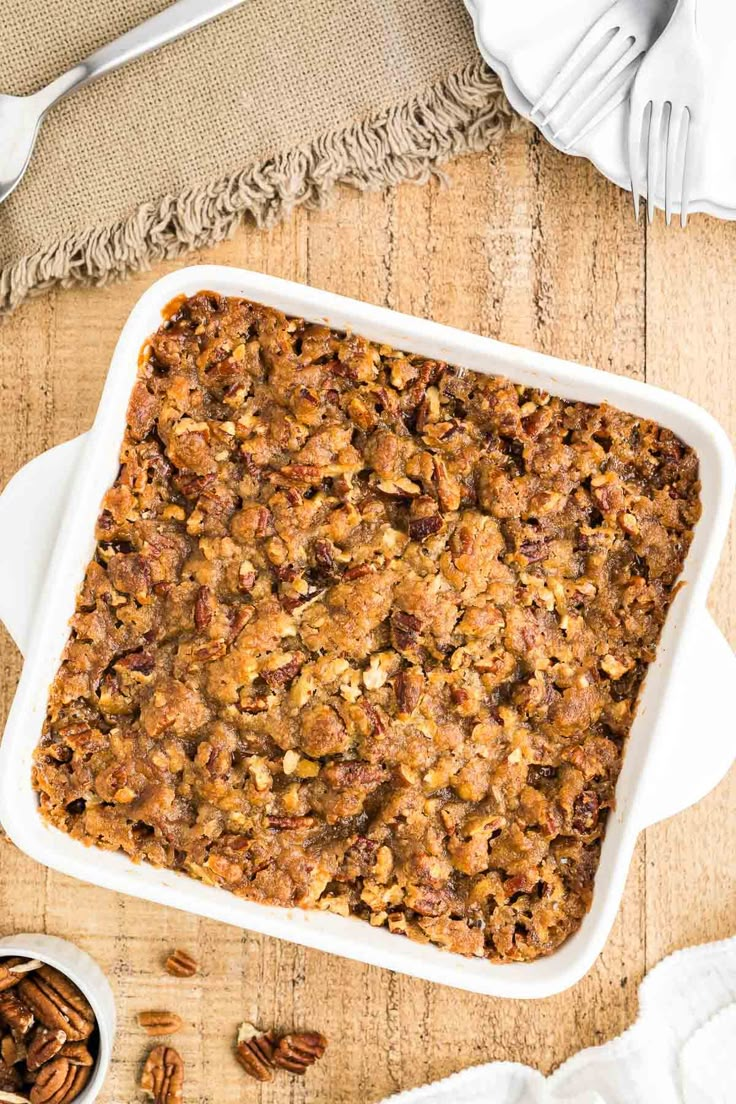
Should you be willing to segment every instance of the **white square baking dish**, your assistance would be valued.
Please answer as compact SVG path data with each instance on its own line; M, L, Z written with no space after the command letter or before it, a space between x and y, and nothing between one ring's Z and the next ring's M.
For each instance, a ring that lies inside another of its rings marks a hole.
M582 978L602 949L619 905L636 837L643 828L696 802L722 778L734 758L734 731L722 718L730 714L731 687L736 679L736 659L706 610L706 598L726 533L735 484L734 456L725 433L708 413L686 400L653 387L301 285L234 268L195 265L166 276L149 288L135 306L119 339L91 432L38 457L13 478L0 498L0 614L26 659L0 749L0 818L11 840L37 861L88 882L350 958L480 993L517 998L544 997L560 991ZM564 397L595 403L605 401L669 427L697 451L700 462L703 512L685 565L683 585L672 604L655 662L650 668L618 785L616 809L610 817L591 908L579 931L552 956L524 964L496 965L404 939L360 921L328 913L278 909L246 901L177 873L134 864L124 856L89 848L42 822L31 782L32 754L41 733L48 688L58 667L78 589L94 547L94 524L103 494L115 477L127 406L141 346L160 324L162 308L175 296L204 289L255 299L290 314L360 333L376 341L486 373L498 373Z

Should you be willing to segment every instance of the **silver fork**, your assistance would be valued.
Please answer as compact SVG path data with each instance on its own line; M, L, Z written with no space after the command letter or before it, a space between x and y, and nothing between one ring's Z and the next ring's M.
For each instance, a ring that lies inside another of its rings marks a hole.
M0 203L17 187L28 166L40 126L47 112L62 98L94 80L145 54L183 35L244 2L244 0L179 0L97 51L33 95L19 97L0 94Z
M631 91L628 142L628 155L635 214L639 218L640 197L646 194L648 222L653 222L656 191L661 170L660 149L664 145L665 161L664 195L666 224L670 225L674 208L679 203L681 227L686 227L691 196L694 165L698 163L702 148L709 93L708 73L697 30L697 0L679 0L668 25L641 65Z
M567 147L574 145L626 99L642 57L660 34L672 9L670 0L614 0L579 42L532 108L532 118L542 127L549 126L556 140L587 108L588 113L576 133L564 143Z

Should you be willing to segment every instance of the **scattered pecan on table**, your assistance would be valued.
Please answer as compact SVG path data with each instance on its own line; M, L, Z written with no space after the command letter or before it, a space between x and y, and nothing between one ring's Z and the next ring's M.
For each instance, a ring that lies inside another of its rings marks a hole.
M171 1035L180 1031L183 1025L181 1017L172 1012L151 1010L138 1013L138 1024L151 1036L158 1036Z
M195 959L184 950L177 949L168 956L165 963L165 969L172 976L187 978L192 977L198 972L198 965Z
M280 1036L272 1030L264 1031L250 1023L245 1022L240 1025L237 1038L236 1058L248 1074L258 1081L265 1082L273 1080L275 1067L303 1076L307 1069L324 1055L328 1042L322 1034L311 1031L286 1033Z
M8 1104L71 1104L87 1085L95 1065L94 1038L97 1025L93 1010L79 989L61 972L36 960L10 957L0 961L0 1103Z
M318 1032L307 1031L298 1033L288 1033L280 1038L274 1052L274 1061L275 1065L292 1073L303 1075L307 1069L323 1056L327 1045L327 1039Z
M240 1025L237 1037L236 1056L237 1060L249 1075L259 1081L264 1082L274 1080L273 1060L276 1037L273 1031L263 1032L251 1023L245 1022Z
M177 1051L167 1046L157 1046L149 1054L144 1066L140 1081L140 1089L152 1098L155 1104L178 1104L182 1101L184 1069L183 1060Z

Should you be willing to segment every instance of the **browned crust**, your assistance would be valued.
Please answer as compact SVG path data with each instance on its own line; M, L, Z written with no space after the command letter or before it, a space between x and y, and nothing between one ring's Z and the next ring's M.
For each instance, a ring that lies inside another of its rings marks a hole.
M669 430L609 407L572 402L314 326L257 304L204 292L180 303L146 348L131 401L119 476L105 498L97 527L98 546L80 594L63 663L53 685L34 774L43 812L57 826L86 841L182 871L256 901L332 909L465 954L520 961L548 953L577 928L590 903L599 849L641 683L654 652L699 512L698 458Z

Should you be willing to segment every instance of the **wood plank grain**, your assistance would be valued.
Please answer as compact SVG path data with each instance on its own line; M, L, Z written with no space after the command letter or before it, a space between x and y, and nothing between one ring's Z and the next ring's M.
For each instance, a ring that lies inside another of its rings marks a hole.
M735 845L733 782L690 812L650 831L637 849L619 916L603 955L585 980L558 998L529 1003L480 998L346 961L103 891L43 870L4 842L0 846L0 933L40 928L68 936L88 948L108 971L119 999L120 1029L113 1067L101 1104L134 1099L134 1086L146 1048L134 1015L145 1008L174 1007L186 1020L178 1042L187 1064L187 1100L219 1104L259 1098L265 1104L327 1100L334 1104L365 1104L487 1059L517 1059L549 1070L582 1046L598 1043L622 1030L636 1015L636 984L647 967L673 946L733 931L735 893L727 902L716 851L726 855ZM291 221L264 233L248 228L192 260L234 264L292 278L618 372L663 383L709 404L734 430L736 382L727 370L736 322L728 317L736 269L736 228L697 220L687 237L635 227L626 198L584 163L563 157L522 128L489 154L462 159L448 169L450 183L371 194L343 190L330 210L296 213ZM141 291L174 265L164 265L108 289L69 289L26 304L0 331L0 384L5 402L5 433L0 444L0 481L37 452L89 426L118 330ZM261 1089L246 1083L232 1056L232 1040L241 1019L323 1030L331 1039L328 1057L302 1081L280 1078ZM201 962L201 973L189 982L170 978L162 971L162 960L174 945L189 949ZM736 607L733 578L723 569L715 596L721 622L734 632ZM2 701L9 704L21 661L5 637L0 672ZM673 308L688 287L688 309L672 328Z
M699 216L691 221L685 234L675 229L668 232L660 216L647 236L647 380L676 391L705 407L721 422L733 442L736 438L736 379L733 350L736 344L736 318L732 309L736 293L736 226ZM684 813L647 831L647 968L676 947L731 936L736 932L736 865L731 860L735 840L736 768L709 797ZM733 568L736 545L736 518L732 518L728 542L710 597L710 608L732 645L736 647L736 574ZM707 754L708 732L692 731L693 754ZM719 718L725 732L733 738L735 726L732 715Z

